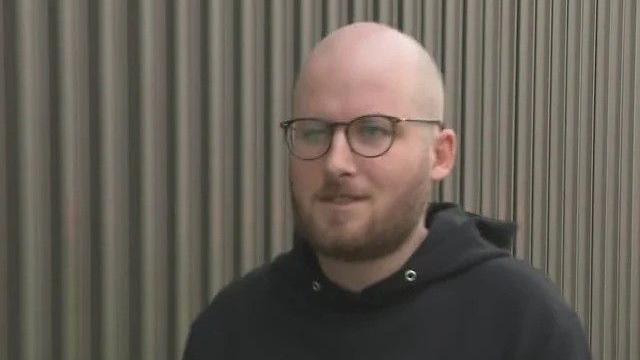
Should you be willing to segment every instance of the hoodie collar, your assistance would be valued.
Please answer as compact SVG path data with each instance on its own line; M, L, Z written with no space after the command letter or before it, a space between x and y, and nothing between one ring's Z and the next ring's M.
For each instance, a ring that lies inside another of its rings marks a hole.
M515 232L515 224L489 219L473 214L468 214L452 203L437 203L430 206L425 220L429 233L421 245L401 268L390 276L358 293L354 293L337 286L324 275L318 263L316 255L304 239L296 239L294 249L274 264L276 269L288 278L295 292L301 293L313 303L317 303L339 310L352 311L380 306L396 300L402 299L404 294L413 292L458 273L463 272L479 264L497 257L510 256L509 252L504 249L509 247Z

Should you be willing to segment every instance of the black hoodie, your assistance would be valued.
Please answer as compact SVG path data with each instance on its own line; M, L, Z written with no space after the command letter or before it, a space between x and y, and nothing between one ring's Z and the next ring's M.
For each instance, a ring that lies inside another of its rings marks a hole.
M297 239L294 249L225 288L193 324L184 355L184 360L225 359L567 359L589 359L588 345L579 319L545 277L497 246L508 247L515 232L515 226L465 213L450 203L431 206L426 220L429 234L421 246L399 271L357 294L339 288L324 276L313 253L304 240Z

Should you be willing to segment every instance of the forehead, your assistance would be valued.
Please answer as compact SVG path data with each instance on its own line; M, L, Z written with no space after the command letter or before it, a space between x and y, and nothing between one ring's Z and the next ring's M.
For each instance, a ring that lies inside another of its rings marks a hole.
M397 116L407 116L416 111L416 105L417 96L414 78L416 75L414 64L408 63L399 65L385 59L375 59L360 61L322 59L310 64L297 86L294 102L294 112L296 116L319 116L342 121L365 114L380 113Z

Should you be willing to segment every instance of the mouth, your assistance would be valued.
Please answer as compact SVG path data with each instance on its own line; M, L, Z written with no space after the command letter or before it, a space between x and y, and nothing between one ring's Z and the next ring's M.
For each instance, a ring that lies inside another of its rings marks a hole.
M330 204L335 205L348 205L362 201L366 199L366 197L362 196L346 194L340 194L336 195L321 197L320 200L321 202Z

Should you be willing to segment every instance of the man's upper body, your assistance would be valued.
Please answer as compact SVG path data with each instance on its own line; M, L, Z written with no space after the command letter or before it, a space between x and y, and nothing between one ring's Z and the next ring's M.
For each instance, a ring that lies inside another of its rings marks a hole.
M515 227L486 219L469 217L457 207L447 204L433 205L428 218L429 236L403 267L389 277L357 293L347 291L335 284L324 275L313 252L304 239L298 238L293 250L224 289L194 324L185 355L185 360L216 359L458 359L589 359L588 347L578 318L544 277L490 242L507 243Z
M185 351L184 360L209 359L428 359L588 359L587 343L578 318L543 277L493 244L511 237L512 227L501 227L495 222L468 215L453 205L429 205L432 186L451 173L455 159L456 134L442 125L444 99L441 75L428 53L414 39L383 25L359 22L334 31L314 48L301 70L294 90L294 119L281 123L290 152L289 174L296 242L294 249L224 289L194 323Z

